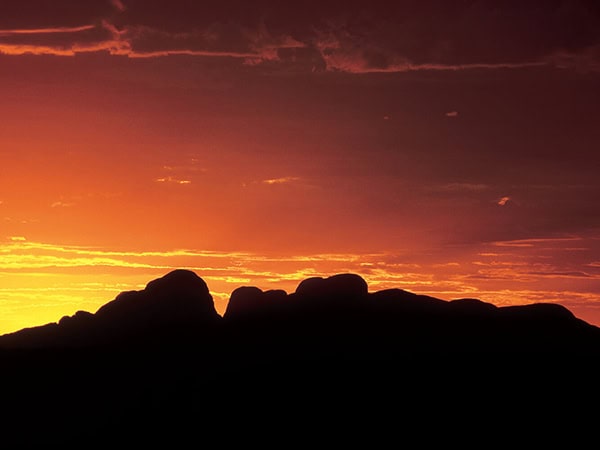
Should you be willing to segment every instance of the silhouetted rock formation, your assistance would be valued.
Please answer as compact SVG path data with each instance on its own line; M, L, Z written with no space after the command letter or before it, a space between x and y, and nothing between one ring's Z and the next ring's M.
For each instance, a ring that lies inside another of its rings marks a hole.
M215 309L212 296L205 281L192 271L178 269L173 271L158 279L149 282L143 291L122 292L113 300L100 307L95 314L79 310L74 316L65 316L58 322L30 328L0 336L0 348L62 348L107 345L161 345L165 343L183 345L182 339L189 339L211 330L222 318Z
M6 409L13 412L10 418L28 417L27 421L5 422L18 439L30 445L48 442L48 436L80 446L82 438L109 445L116 439L136 445L187 443L208 429L239 433L250 424L254 433L266 424L294 436L317 436L314 421L321 420L331 432L331 416L371 437L385 435L380 426L390 419L382 413L392 407L414 412L429 404L451 416L457 412L448 405L460 404L474 412L471 421L509 407L515 416L514 404L527 399L530 408L549 397L563 400L589 394L599 374L600 329L579 319L561 305L546 304L500 307L472 298L447 301L398 289L388 289L370 293L365 279L355 274L338 274L325 278L315 277L301 281L294 293L243 286L234 290L222 318L217 312L206 282L189 270L176 270L148 283L144 290L122 293L93 313L81 311L52 323L0 336L1 383L13 388L4 400ZM68 412L54 416L47 405L60 405ZM561 372L560 381L548 382L550 375ZM535 407L529 412L542 416L547 410ZM27 433L28 424L35 424L38 433ZM342 444L338 434L332 444Z
M232 292L225 311L224 316L229 319L234 318L245 317L264 314L275 311L283 302L287 300L287 293L283 290L271 290L265 291L253 286L243 286L236 289Z
M368 348L374 353L402 348L414 351L533 351L592 351L598 348L600 329L577 318L565 307L555 304L536 304L506 307L498 307L477 299L460 299L448 301L412 293L399 289L389 289L369 293L366 281L357 274L343 273L324 278L314 277L300 281L295 292L288 294L282 290L262 291L259 287L243 286L233 290L223 318L217 312L207 284L193 271L175 270L160 278L149 282L143 291L124 292L92 313L81 311L52 323L0 336L0 348L52 348L134 344L169 345L197 344L199 339L217 338L233 347L259 339L267 346L274 341L279 345L304 346L312 352L318 347L325 348L333 339L344 354L352 354L355 346ZM245 338L240 342L235 342L242 329Z
M317 277L308 278L300 282L295 292L296 296L300 297L305 301L314 301L323 304L334 302L355 302L365 300L368 294L368 287L366 282L360 275L343 273L331 276L327 278ZM343 307L345 305L339 304Z
M149 282L143 291L139 292L135 291L120 294L116 299L103 306L97 311L96 316L107 320L123 322L129 322L133 325L140 322L144 322L156 326L163 323L174 324L209 320L213 321L218 318L218 314L214 306L213 299L205 282L193 272L185 270L175 270L160 278Z
M222 318L215 309L213 299L205 282L193 272L185 270L175 270L160 278L149 282L143 291L124 292L112 301L103 306L96 312L95 317L100 332L110 332L112 342L117 338L135 339L141 345L144 339L152 339L156 345L158 339L162 340L180 336L187 333L202 331L215 325Z

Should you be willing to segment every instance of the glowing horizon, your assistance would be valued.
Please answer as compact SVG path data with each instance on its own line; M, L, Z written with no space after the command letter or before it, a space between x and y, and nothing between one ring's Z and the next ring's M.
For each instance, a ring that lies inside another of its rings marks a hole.
M520 259L513 261L499 261L500 253L482 253L473 256L480 260L409 263L414 257L390 253L278 255L264 255L248 252L227 252L181 249L162 251L125 251L32 242L21 236L13 236L0 247L0 298L4 305L3 319L0 323L0 334L57 321L64 315L72 315L79 310L93 312L123 291L142 290L148 282L175 269L183 268L194 271L207 282L219 314L224 314L230 294L236 287L252 285L264 289L282 289L291 294L302 279L317 276L325 277L338 273L356 273L366 280L371 292L385 289L396 288L444 299L475 298L501 306L546 302L555 302L566 306L577 315L583 304L589 304L588 321L594 324L593 305L600 304L600 296L592 292L562 291L539 289L540 280L577 279L582 274L553 270L538 264L538 272L532 273L529 264ZM540 239L526 242L498 242L491 245L516 247L540 244ZM551 239L553 243L571 242L575 238ZM505 283L511 277L513 282Z

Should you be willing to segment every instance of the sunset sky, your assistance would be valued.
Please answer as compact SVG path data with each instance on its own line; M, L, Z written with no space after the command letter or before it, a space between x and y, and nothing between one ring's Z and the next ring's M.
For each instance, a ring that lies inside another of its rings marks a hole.
M63 0L1 0L0 9L0 333L56 321L79 310L94 312L122 291L142 289L147 282L175 268L190 268L206 281L221 314L231 291L242 284L293 291L303 278L346 272L361 274L372 291L393 287L447 299L473 297L499 305L556 301L591 324L600 325L600 9L599 1L322 1Z

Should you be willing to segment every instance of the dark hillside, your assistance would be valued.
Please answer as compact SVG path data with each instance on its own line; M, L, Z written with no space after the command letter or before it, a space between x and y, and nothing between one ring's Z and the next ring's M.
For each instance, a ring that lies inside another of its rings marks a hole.
M243 286L233 291L223 317L216 312L207 284L193 272L178 270L150 282L144 290L123 293L94 313L80 312L53 323L0 336L5 438L18 444L69 443L85 448L95 445L167 445L177 449L190 442L200 443L209 435L218 435L224 445L242 437L248 443L274 443L277 435L307 445L319 437L337 445L390 439L401 429L410 434L415 423L426 421L447 424L461 417L462 426L490 426L489 420L499 420L506 410L513 421L550 419L592 401L597 388L600 330L575 317L566 308L551 303L499 308L475 298L447 301L395 289L369 293L367 284L359 275L347 274L303 280L294 293Z

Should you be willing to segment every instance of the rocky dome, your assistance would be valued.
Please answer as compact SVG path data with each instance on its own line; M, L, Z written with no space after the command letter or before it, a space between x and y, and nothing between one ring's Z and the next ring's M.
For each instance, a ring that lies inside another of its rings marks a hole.
M121 293L112 301L101 307L96 313L96 317L113 321L140 322L158 322L165 323L213 320L220 318L215 308L212 296L205 281L191 270L178 269L168 273L162 277L149 282L143 291L131 291Z
M326 278L318 277L313 277L303 280L297 287L295 292L296 296L305 299L326 299L329 301L346 301L366 299L368 295L368 287L367 283L361 276L351 273L339 273Z

